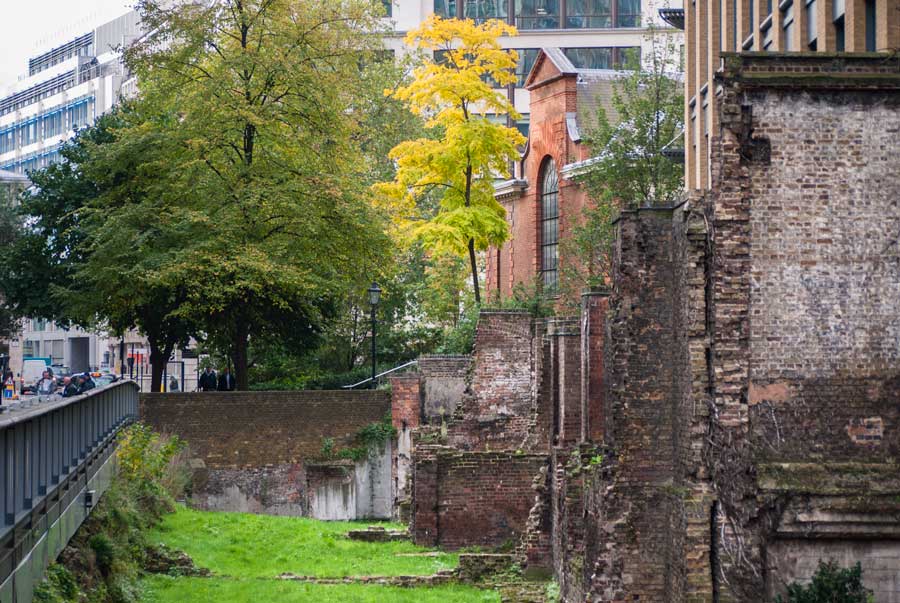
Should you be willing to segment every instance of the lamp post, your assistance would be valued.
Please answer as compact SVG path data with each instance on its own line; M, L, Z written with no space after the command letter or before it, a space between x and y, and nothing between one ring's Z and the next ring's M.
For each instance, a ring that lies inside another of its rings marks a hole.
M371 308L371 341L372 373L372 388L376 388L376 383L375 379L376 375L376 309L380 300L381 290L376 282L374 281L368 290L368 298Z

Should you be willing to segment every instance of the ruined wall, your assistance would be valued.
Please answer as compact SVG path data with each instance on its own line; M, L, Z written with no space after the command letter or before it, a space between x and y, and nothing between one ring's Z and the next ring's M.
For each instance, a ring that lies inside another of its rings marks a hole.
M534 399L534 358L532 317L528 312L482 310L476 332L470 393L465 395L449 426L448 444L462 450L515 450L521 448L528 434Z
M336 449L351 445L357 432L369 424L381 421L390 410L389 393L380 391L303 391L299 392L230 392L141 394L140 418L159 432L178 435L188 443L194 475L193 503L202 508L290 515L311 515L328 519L391 516L391 447L357 463L338 463L327 469L320 464L312 470L310 462L322 457L324 439L331 438Z
M423 404L423 414L427 421L438 421L442 418L451 416L459 405L468 386L467 382L473 359L469 356L447 355L426 355L418 358L418 370L423 382L422 394Z
M533 480L547 461L546 455L521 454L501 452L464 452L442 447L419 446L416 451L413 506L411 531L417 544L455 549L468 546L505 547L517 545L525 529L530 510L534 502Z
M795 578L807 578L818 557L861 560L866 583L877 592L877 601L900 602L900 584L883 578L886 569L900 575L900 541L896 540L898 501L896 456L900 442L900 345L900 153L896 153L900 122L900 66L886 57L839 56L775 57L729 56L718 80L723 87L720 137L713 139L713 187L708 199L713 255L711 318L714 324L711 362L715 403L710 464L722 511L719 521L723 537L717 548L724 596L750 601L756 592L774 594Z

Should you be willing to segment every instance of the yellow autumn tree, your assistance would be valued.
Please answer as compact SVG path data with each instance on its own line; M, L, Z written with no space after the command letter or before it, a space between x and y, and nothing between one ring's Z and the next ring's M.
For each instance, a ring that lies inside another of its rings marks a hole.
M435 253L454 253L469 259L476 304L481 302L475 253L503 243L510 236L504 210L494 197L493 179L507 177L509 162L518 158L517 146L526 141L516 129L504 125L506 115L519 118L503 90L495 89L515 82L516 51L501 48L499 37L516 35L515 28L496 19L477 25L471 20L445 19L433 15L407 36L406 43L412 47L435 54L415 70L410 84L389 93L406 104L412 112L424 117L433 136L403 142L392 149L390 156L397 166L395 180L375 185L377 202L389 209L400 232L409 239L418 240ZM437 208L426 208L423 200L432 196L438 200Z

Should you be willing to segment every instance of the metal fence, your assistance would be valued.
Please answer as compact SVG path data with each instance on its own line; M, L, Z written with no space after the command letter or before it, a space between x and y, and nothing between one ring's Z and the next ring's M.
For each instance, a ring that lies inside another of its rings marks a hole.
M34 583L39 579L48 562L53 560L87 515L100 491L108 485L112 469L110 458L115 447L115 436L120 429L138 417L138 385L127 379L73 398L54 397L6 406L0 416L0 509L3 513L0 528L0 603L30 601Z

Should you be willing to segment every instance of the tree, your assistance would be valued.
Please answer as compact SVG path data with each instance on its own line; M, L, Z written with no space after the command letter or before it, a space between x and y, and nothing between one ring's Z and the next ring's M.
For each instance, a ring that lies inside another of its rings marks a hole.
M13 203L14 195L12 187L6 187L0 182L0 249L7 250L11 249L18 239L23 227L22 221ZM0 290L0 340L9 338L14 336L18 329L18 318ZM0 263L8 261L5 257L0 259Z
M601 106L598 110L597 125L588 132L587 141L594 157L589 167L576 178L587 190L592 201L584 211L583 221L573 228L572 236L563 243L579 262L566 268L563 275L564 287L571 288L602 285L609 282L615 232L611 222L620 209L672 205L680 198L683 190L683 165L666 156L665 150L681 147L683 135L683 88L677 77L677 55L672 36L653 28L651 23L648 35L650 53L638 64L626 65L631 69L615 82L612 100L613 115L607 115Z
M394 181L378 184L375 189L379 203L389 208L401 232L406 236L419 240L436 253L452 252L462 256L468 255L476 304L481 302L476 253L503 243L509 236L504 210L494 197L493 178L507 175L509 162L519 157L517 145L524 144L524 137L515 129L498 122L497 118L505 115L518 116L503 91L494 88L494 84L504 86L515 81L516 52L501 49L498 37L517 33L515 28L495 19L479 25L470 20L443 19L433 15L406 36L406 44L422 50L441 52L441 60L428 59L414 71L413 81L392 93L395 97L405 102L413 113L426 117L426 128L435 132L433 137L406 141L395 147L389 156L398 164ZM435 196L437 208L429 208L429 196Z
M871 592L862 585L862 570L859 562L849 568L842 568L835 562L831 560L823 563L820 559L818 568L810 583L806 585L796 582L788 585L786 603L869 603L875 601ZM779 595L776 599L777 603L785 603L785 599Z
M141 83L141 99L154 113L178 115L170 127L187 146L172 158L165 195L182 203L186 219L197 225L197 234L154 272L158 283L176 289L185 284L189 296L183 311L199 322L204 333L233 359L238 389L247 388L249 338L299 328L314 328L322 319L323 309L367 280L390 249L380 219L363 199L367 169L356 136L369 106L363 101L368 90L361 77L361 66L371 62L377 52L380 5L369 0L317 1L234 0L205 4L142 0L138 6L149 34L126 52L126 59Z

